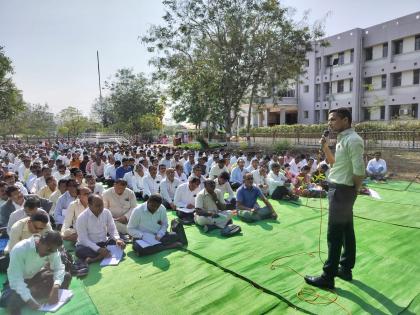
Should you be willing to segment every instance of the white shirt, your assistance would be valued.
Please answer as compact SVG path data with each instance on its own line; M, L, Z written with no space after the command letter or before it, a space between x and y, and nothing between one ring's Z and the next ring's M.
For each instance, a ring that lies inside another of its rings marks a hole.
M380 168L378 167L383 167L383 171L380 173L385 174L387 171L387 167L386 163L384 159L379 159L378 161L374 158L370 160L367 165L366 170L370 172L369 169L372 168L377 171Z
M142 192L144 188L143 185L143 181L144 175L143 177L139 175L136 171L130 171L132 172L125 173L123 179L127 181L127 183L128 187L134 191L135 193L140 192Z
M30 168L26 168L24 164L21 164L18 169L18 177L20 182L25 183L29 177L31 173Z
M256 170L251 172L253 176L253 180L254 184L258 186L261 185L268 185L267 176L267 174L265 177L260 174L259 170Z
M112 164L107 164L104 168L104 178L107 179L111 179L115 180L116 178L116 170L114 165Z
M33 235L31 238L20 241L15 245L10 253L10 263L7 272L10 288L17 292L25 303L26 302L33 298L30 291L24 280L33 278L48 262L50 268L54 273L54 285L61 285L64 279L65 273L65 268L57 251L54 252L44 257L40 257L36 250L35 239Z
M31 189L31 193L36 194L43 188L46 184L45 178L42 176L38 178L37 178L34 183Z
M53 177L57 180L57 182L61 179L68 177L70 174L70 172L67 168L64 174L61 174L61 173L57 171L53 173Z
M152 214L147 208L147 201L134 209L129 221L127 227L128 232L132 237L141 239L144 233L150 233L156 235L160 237L164 236L167 231L168 225L168 221L167 217L166 208L162 205Z
M216 178L223 172L228 172L228 168L227 170L226 166L223 166L223 168L220 168L218 164L217 164L212 167L211 168L209 175L209 178L212 179Z
M195 199L200 189L199 187L192 191L189 188L189 183L187 182L188 183L184 183L179 186L178 187L175 193L174 202L177 208L184 208L189 204L195 205Z
M299 168L295 162L294 158L289 164L290 166L290 172L295 176L296 176L300 173L300 169Z
M108 209L104 209L98 217L94 215L90 208L85 209L78 217L76 221L76 231L78 235L77 245L82 245L90 248L95 251L98 251L100 247L95 243L106 242L107 240L107 234L109 234L111 239L118 240L119 238L119 234L116 227L111 213Z
M155 178L152 178L150 174L143 178L143 186L144 184L143 195L146 196L151 196L151 195L159 192L159 186L162 180L162 178L158 173Z
M171 183L166 177L160 184L160 193L163 199L165 200L169 203L173 203L176 189L181 185L181 183L176 177Z
M269 194L271 195L277 187L281 186L285 186L284 185L287 179L283 173L279 172L279 174L277 175L272 171L271 170L267 176L267 180L269 187Z
M175 173L175 178L178 178L176 179L181 180L179 181L183 183L187 182L187 177L185 173L183 171L180 176L176 171Z
M216 186L215 188L221 191L223 197L227 192L229 195L229 200L230 200L236 197L233 191L229 182L230 181L226 181L223 185L220 185L218 180L217 178L215 179L214 180L216 184Z
M73 234L75 231L75 225L77 218L86 208L81 202L79 198L78 197L75 201L71 202L66 212L64 220L61 231L62 235L64 236Z

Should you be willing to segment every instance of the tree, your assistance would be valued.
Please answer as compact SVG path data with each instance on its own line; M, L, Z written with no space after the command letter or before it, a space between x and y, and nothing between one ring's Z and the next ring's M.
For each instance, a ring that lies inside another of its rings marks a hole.
M11 76L13 73L13 69L11 60L5 55L3 51L3 47L0 46L0 121L5 121L13 117L18 113L24 109L24 104L21 92L15 85L12 80Z
M119 69L112 79L104 84L110 94L101 100L96 101L93 106L93 111L100 119L105 126L111 126L113 129L122 130L132 134L136 134L144 130L143 124L149 124L149 121L158 121L160 125L164 115L165 99L161 97L158 88L148 79L141 73L135 75L131 69ZM146 120L140 118L146 115L148 115Z
M86 117L75 107L70 106L58 112L57 119L59 123L59 127L61 131L66 130L63 127L67 128L68 132L68 137L72 136L77 137L80 133L85 132L89 125L87 117Z
M304 61L305 52L311 48L310 42L312 35L309 28L305 23L297 24L291 19L288 8L282 8L277 0L220 0L216 1L194 0L167 0L163 2L167 9L163 26L153 26L143 40L148 46L148 50L157 54L151 61L157 66L159 78L169 82L172 97L181 101L181 106L186 109L185 117L195 122L197 117L206 118L210 116L217 122L220 118L229 140L233 124L237 117L243 100L246 95L251 94L250 104L257 87L275 84L297 76ZM175 110L176 120L180 118Z

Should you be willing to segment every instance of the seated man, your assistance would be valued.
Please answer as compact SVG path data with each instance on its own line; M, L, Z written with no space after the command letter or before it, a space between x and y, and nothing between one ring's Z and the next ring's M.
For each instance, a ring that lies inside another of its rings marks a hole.
M49 304L54 304L58 302L58 297L59 289L68 289L71 281L71 275L66 272L58 251L63 243L61 236L57 231L48 231L40 237L34 235L28 239L23 240L16 244L10 254L10 263L7 271L8 283L4 285L0 301L0 306L5 308L12 314L19 314L22 307L27 306L36 311L41 305L37 300L47 298ZM47 262L49 267L45 268Z
M146 175L143 179L143 184L144 188L143 193L143 198L146 202L150 195L155 194L159 192L159 186L162 180L161 176L157 174L157 170L156 166L152 165L149 168L149 174Z
M245 162L243 158L239 158L237 161L237 166L234 168L233 169L231 175L231 185L232 189L236 190L237 189L242 185L244 176L247 172L247 171L244 166L245 166Z
M276 219L277 215L273 208L271 204L259 188L253 185L253 175L249 173L244 175L244 184L238 189L237 194L237 201L238 217L242 220L246 222L253 222L269 218ZM266 206L264 208L260 208L257 202L258 197L264 202Z
M163 204L167 210L176 210L176 207L174 203L175 192L178 187L181 183L176 177L175 179L175 170L172 168L168 168L166 171L166 177L162 181L160 184L160 196L161 194L163 200Z
M67 182L67 191L62 194L58 199L54 212L54 216L56 228L57 230L61 230L61 229L68 206L69 207L70 203L74 201L77 197L77 189L79 186L78 182L74 179L69 179Z
M62 228L61 229L61 233L64 240L75 242L77 241L77 233L75 228L75 224L78 216L88 207L88 196L93 192L87 187L79 187L77 191L78 196L75 201L71 202L66 212Z
M202 168L200 164L195 164L192 169L192 172L190 176L189 175L189 179L193 177L200 179L200 190L204 188L204 183L206 179L202 174Z
M57 187L57 183L56 179L52 176L49 176L45 178L46 185L40 189L40 190L37 194L40 198L49 199L50 199L51 195L56 191Z
M176 164L175 169L175 177L180 180L181 183L184 183L188 181L187 178L187 177L183 170L183 166L180 164Z
M225 201L224 200L223 195L220 190L216 189L216 184L213 180L207 179L204 184L204 188L198 194L195 201L195 211L194 220L197 225L204 226L204 231L206 232L213 227L216 227L222 229L231 221L232 216L232 212L226 209Z
M38 211L38 209L47 214L46 210L40 209L40 201L38 197L33 195L29 195L31 196L25 200L22 208L16 210L10 215L7 227L7 232L9 233L14 223L22 219L29 217L33 214Z
M134 209L127 226L128 232L133 238L133 250L140 256L147 255L167 249L178 248L188 244L184 233L167 232L168 226L168 221L165 207L162 204L162 197L157 194L152 194L147 201ZM161 243L159 244L143 247L135 241L143 239L147 242L147 237L151 237Z
M135 193L137 200L141 200L143 196L143 192L144 188L143 183L143 179L145 175L143 168L141 164L137 164L134 170L124 175L123 179L127 181L128 188L130 188Z
M216 164L213 166L212 166L210 171L209 176L210 179L214 179L218 177L221 173L226 172L228 172L228 170L225 163L225 159L221 158L223 159L218 159Z
M258 169L251 172L253 176L254 182L255 185L260 188L264 195L268 197L269 191L268 179L267 174L267 166L266 166L262 164L258 168Z
M277 162L272 164L272 169L269 173L267 177L267 181L269 186L269 193L272 199L279 200L283 199L290 200L297 200L299 197L294 195L289 188L290 187L290 183L287 178L280 170L280 166Z
M229 182L230 176L228 172L223 172L214 180L216 185L216 187L215 188L221 191L223 197L227 192L229 195L228 199L225 199L226 207L227 210L231 210L235 209L236 205L236 200L235 195L231 187Z
M133 191L127 188L127 182L121 178L114 181L114 187L110 188L105 191L103 195L103 199L104 207L110 211L115 222L117 229L120 234L128 234L127 228L127 224L130 217L133 209L137 207L137 202L136 197Z
M49 222L49 216L45 211L37 210L28 217L19 220L12 225L9 235L9 240L5 249L5 252L10 253L14 246L20 241L29 238L35 234L42 235L47 231L51 231L52 228Z
M387 166L385 160L381 158L381 152L375 152L374 157L374 158L369 161L366 168L367 175L373 180L386 180Z
M188 182L180 185L176 190L174 199L174 203L176 207L178 217L184 220L185 223L193 223L195 204L195 199L200 190L199 188L200 184L200 179L195 177L190 177Z
M124 249L126 244L120 238L111 213L108 209L104 209L104 204L102 198L98 195L91 194L88 198L88 208L80 214L76 220L76 232L78 236L75 253L78 258L85 261L87 263L91 263L102 260L110 255L109 250L105 247L108 245L117 245Z

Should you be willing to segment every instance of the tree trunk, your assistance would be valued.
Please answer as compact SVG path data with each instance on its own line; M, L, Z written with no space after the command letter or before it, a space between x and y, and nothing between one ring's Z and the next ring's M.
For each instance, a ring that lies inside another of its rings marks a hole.
M255 87L253 87L251 92L251 96L250 96L248 112L247 123L247 130L246 132L247 144L249 148L251 145L250 127L251 123L251 117L253 100L255 91Z

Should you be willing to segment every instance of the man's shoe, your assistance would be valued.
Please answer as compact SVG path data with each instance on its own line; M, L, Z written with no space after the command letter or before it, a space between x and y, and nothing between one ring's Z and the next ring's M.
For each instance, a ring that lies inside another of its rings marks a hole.
M343 280L348 281L352 281L352 272L351 270L347 270L341 267L339 267L337 274L337 276Z
M334 283L334 279L328 279L323 276L305 276L304 278L307 284L317 287L321 288L334 289L335 285Z

